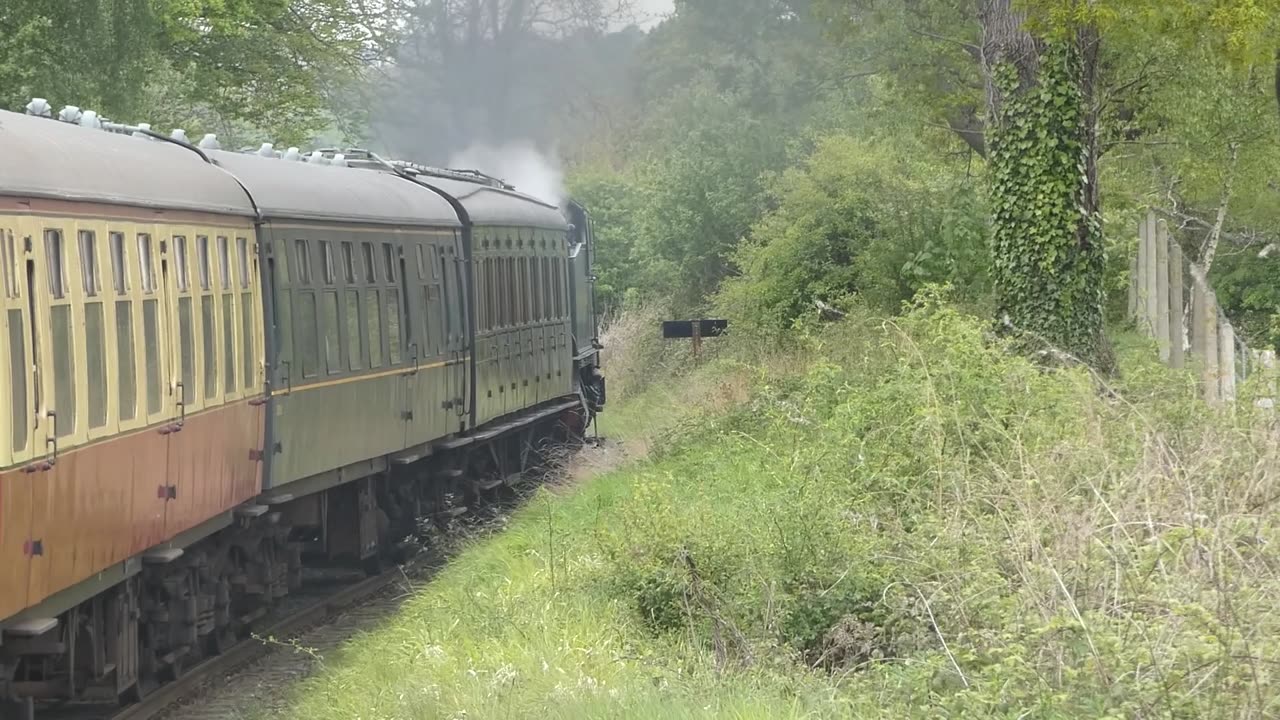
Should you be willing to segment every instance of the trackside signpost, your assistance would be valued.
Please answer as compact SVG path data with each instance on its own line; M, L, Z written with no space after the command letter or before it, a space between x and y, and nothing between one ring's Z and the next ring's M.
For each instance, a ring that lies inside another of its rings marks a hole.
M701 347L701 341L703 337L716 337L721 335L728 329L728 321L724 319L700 319L696 320L679 320L663 321L663 339L678 339L691 338L695 362L699 359Z

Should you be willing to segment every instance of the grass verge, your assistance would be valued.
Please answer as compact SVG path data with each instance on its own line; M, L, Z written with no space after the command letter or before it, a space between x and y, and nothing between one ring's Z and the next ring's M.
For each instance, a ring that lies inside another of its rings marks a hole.
M1151 349L1127 339L1120 343L1122 378L1105 383L1082 370L1044 371L1004 351L978 321L930 300L893 322L857 317L790 346L729 348L694 372L654 374L622 367L629 386L606 429L649 451L643 459L587 482L542 492L498 535L477 543L411 600L401 616L325 660L321 673L298 688L292 718L630 718L971 717L976 718L1267 717L1276 713L1280 642L1274 610L1280 600L1277 447L1273 418L1244 398L1229 412L1211 412L1196 400L1193 378L1146 361Z

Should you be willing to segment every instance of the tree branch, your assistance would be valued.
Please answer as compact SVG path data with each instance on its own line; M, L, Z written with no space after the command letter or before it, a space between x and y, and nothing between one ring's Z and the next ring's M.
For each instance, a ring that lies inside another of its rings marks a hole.
M1232 195L1233 186L1238 162L1239 150L1239 143L1231 143L1230 148L1230 159L1224 176L1222 199L1217 211L1215 222L1208 235L1201 249L1200 258L1206 276L1210 270L1214 259Z

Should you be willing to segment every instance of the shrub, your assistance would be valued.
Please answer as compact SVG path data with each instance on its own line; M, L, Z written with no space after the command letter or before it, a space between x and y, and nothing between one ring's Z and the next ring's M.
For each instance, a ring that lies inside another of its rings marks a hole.
M855 295L868 306L892 313L926 283L948 281L977 294L985 284L986 246L984 210L974 190L966 180L928 166L918 160L917 147L899 142L867 142L841 134L823 138L805 164L782 173L771 189L777 206L754 226L748 239L739 246L734 258L741 275L725 282L716 303L719 310L741 321L777 328L788 327L800 317L814 314L815 300L848 310Z

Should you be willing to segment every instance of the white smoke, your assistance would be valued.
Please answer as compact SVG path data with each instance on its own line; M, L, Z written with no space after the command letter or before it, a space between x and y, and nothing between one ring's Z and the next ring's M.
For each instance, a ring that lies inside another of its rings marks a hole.
M531 143L524 141L516 141L497 147L479 143L451 157L448 166L455 169L474 169L500 179L514 186L518 191L558 207L562 205L565 195L563 180L564 174L559 164L554 158L543 154Z

